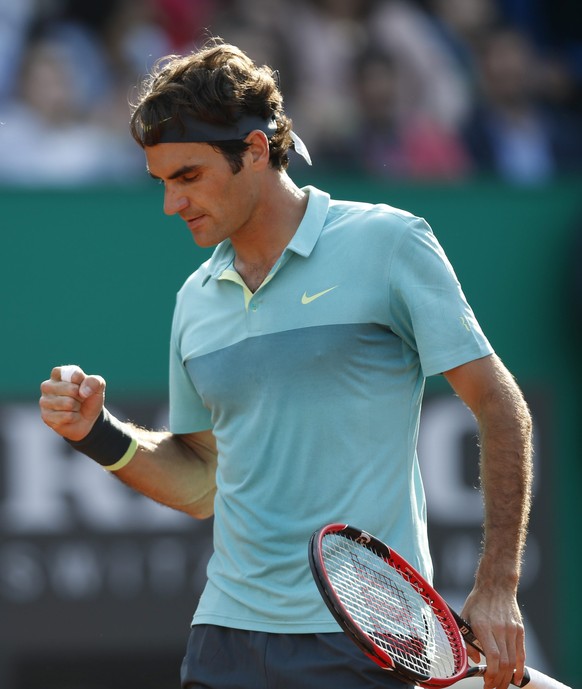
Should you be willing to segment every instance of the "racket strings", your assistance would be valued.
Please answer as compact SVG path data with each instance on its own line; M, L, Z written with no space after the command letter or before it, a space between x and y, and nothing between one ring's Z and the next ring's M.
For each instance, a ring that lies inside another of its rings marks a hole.
M410 671L425 677L451 677L457 673L463 658L462 651L453 643L448 625L414 586L407 575L387 562L370 548L341 535L329 534L323 540L322 553L328 577L345 609L370 640L395 662Z

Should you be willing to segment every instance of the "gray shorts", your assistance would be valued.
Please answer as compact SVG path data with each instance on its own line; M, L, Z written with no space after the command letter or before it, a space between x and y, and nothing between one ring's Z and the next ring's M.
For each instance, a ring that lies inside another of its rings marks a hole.
M181 671L182 689L413 689L413 685L407 685L396 679L365 656L344 633L307 634L277 634L240 630L210 625L195 625L192 629Z

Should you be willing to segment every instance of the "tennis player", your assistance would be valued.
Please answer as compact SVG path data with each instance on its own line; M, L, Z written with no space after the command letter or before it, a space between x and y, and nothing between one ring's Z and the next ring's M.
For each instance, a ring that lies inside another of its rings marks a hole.
M144 82L130 122L133 136L144 149L150 176L164 183L164 212L181 216L198 246L216 248L211 258L188 278L177 297L170 344L170 432L143 430L113 417L104 406L105 380L76 366L55 367L41 387L42 419L78 449L133 488L159 502L202 519L214 515L214 553L208 566L208 581L195 612L182 670L183 688L365 689L404 686L368 660L340 631L320 597L308 568L307 544L312 531L328 522L350 522L379 536L428 577L432 575L422 483L415 451L425 377L441 373L477 418L480 430L481 480L485 506L483 552L463 611L483 644L489 669L484 682L487 689L506 689L515 668L518 680L524 665L524 629L516 598L530 503L531 465L531 419L521 392L481 330L440 245L424 220L390 206L335 200L315 187L298 188L287 174L290 149L309 157L285 112L276 79L270 69L256 65L238 49L215 38L194 54L164 59Z

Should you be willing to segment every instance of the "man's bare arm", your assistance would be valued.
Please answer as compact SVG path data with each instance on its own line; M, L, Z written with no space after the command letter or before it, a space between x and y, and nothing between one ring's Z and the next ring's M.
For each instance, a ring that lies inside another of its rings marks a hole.
M128 485L147 496L165 505L185 512L196 518L204 518L212 515L215 490L215 478L217 455L215 438L210 430L181 435L145 430L129 424L123 424L121 432L131 435L137 442L137 448L129 461L114 473ZM105 380L99 376L87 376L78 366L68 366L74 370L68 381L62 378L63 367L54 368L49 379L41 384L40 408L43 421L56 432L65 438L77 443L87 437L98 419L102 417L105 394ZM112 462L103 462L111 466L119 458L115 457Z
M531 500L532 468L532 421L526 402L514 379L495 354L463 365L444 374L455 391L473 412L478 422L480 442L480 477L484 500L484 535L482 556L477 569L474 585L462 612L471 623L484 647L489 668L484 685L486 689L506 689L515 668L517 681L522 676L525 659L524 628L516 598L527 531Z
M217 453L215 439L210 430L189 434L179 435L163 432L149 431L130 426L133 435L138 441L138 449L132 461L125 467L115 473L118 478L137 491L167 506L187 513L196 518L202 519L212 516L216 489L215 478Z

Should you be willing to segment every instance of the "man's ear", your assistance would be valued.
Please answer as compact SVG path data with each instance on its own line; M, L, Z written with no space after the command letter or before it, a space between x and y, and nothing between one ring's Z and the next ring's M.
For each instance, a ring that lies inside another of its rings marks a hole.
M254 130L248 134L245 140L250 146L247 150L247 154L250 154L253 166L257 167L257 169L266 167L269 163L270 152L268 139L265 133L259 130Z

